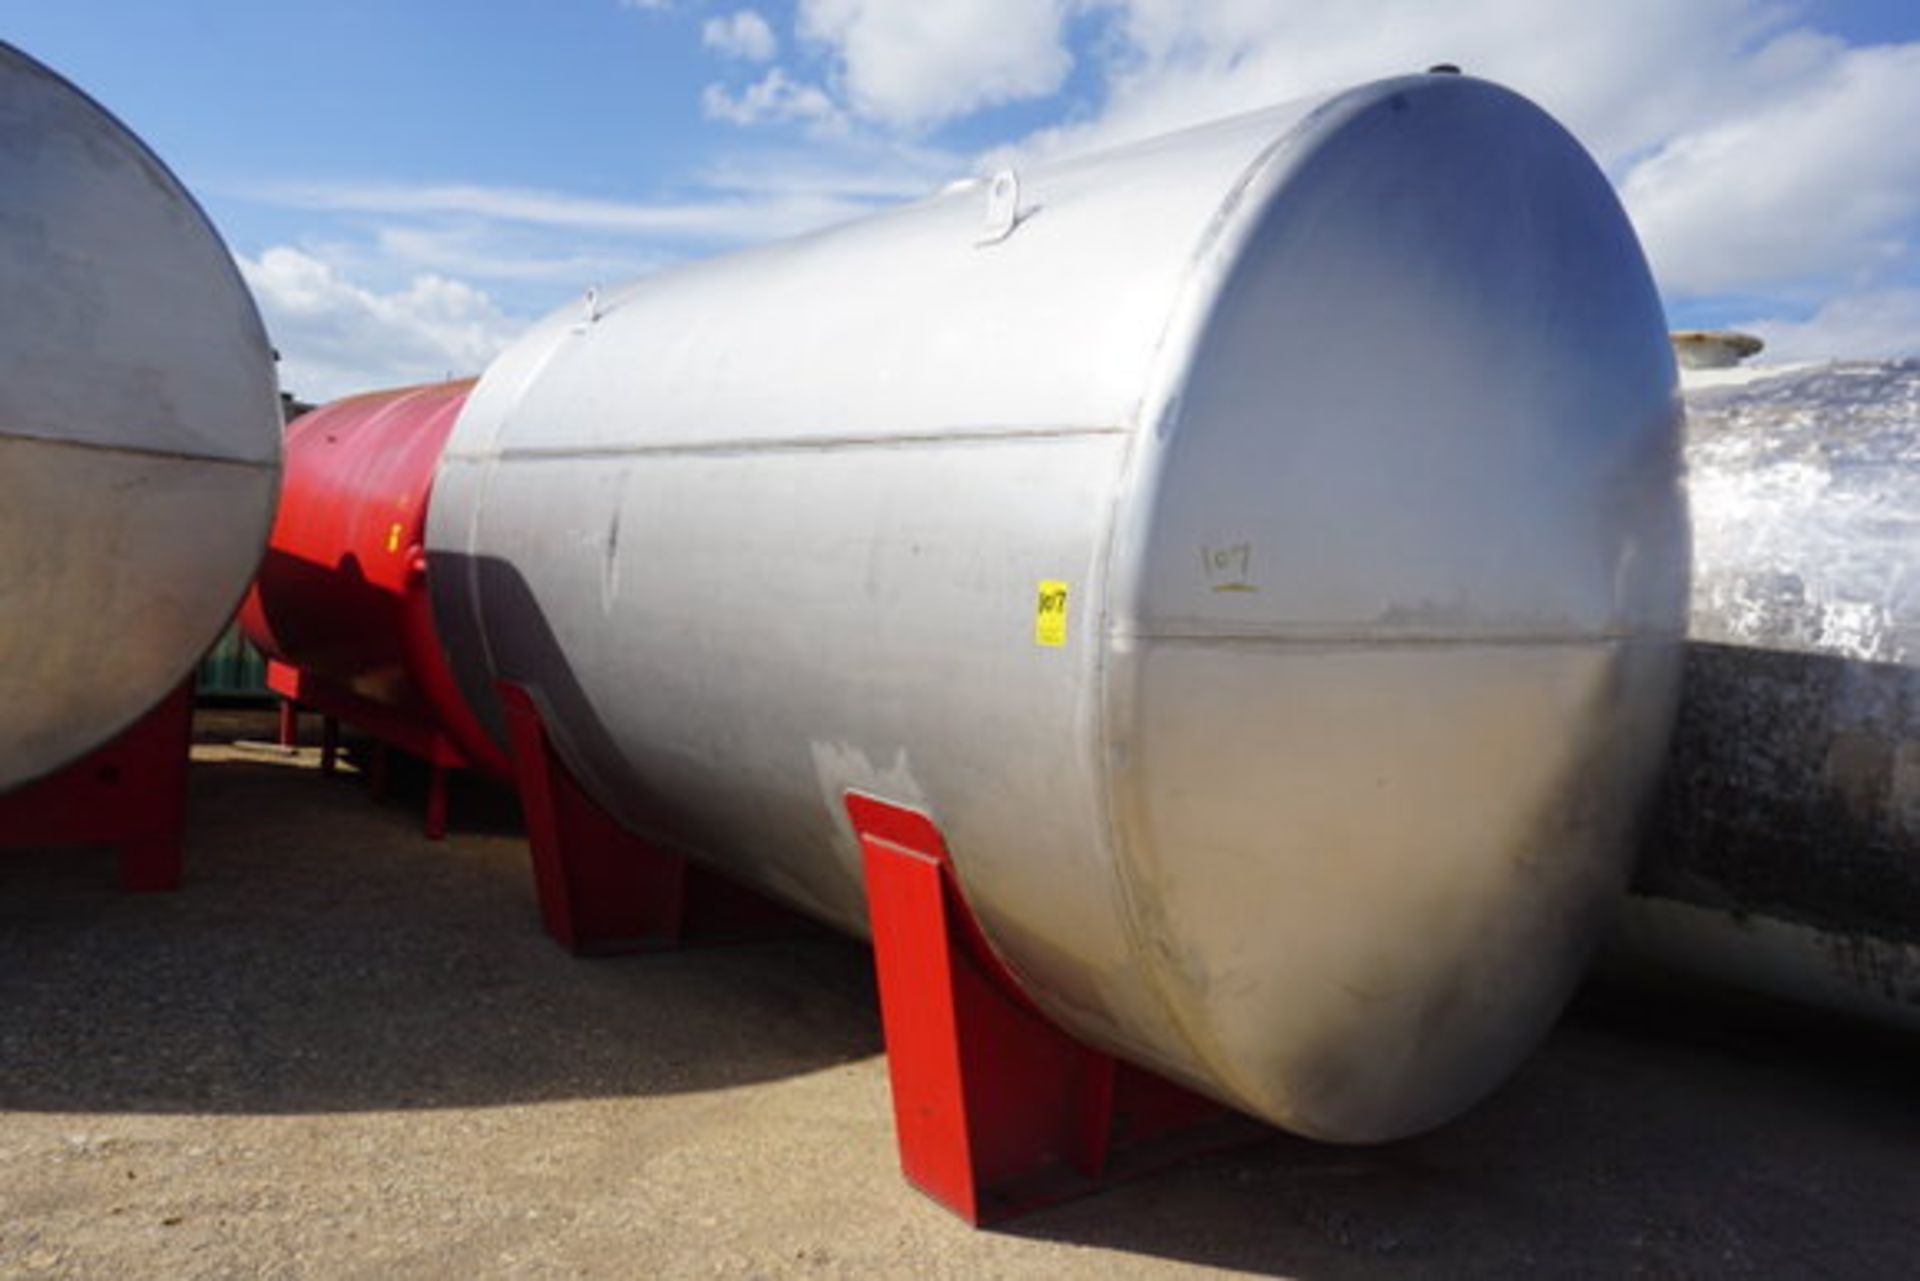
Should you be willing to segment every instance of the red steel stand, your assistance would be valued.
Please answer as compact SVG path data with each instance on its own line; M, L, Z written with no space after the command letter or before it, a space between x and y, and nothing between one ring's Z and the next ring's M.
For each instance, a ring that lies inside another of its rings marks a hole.
M540 712L527 691L504 680L495 685L506 714L517 789L530 844L535 883L544 929L559 943L578 954L666 950L687 945L764 939L814 928L784 908L625 829L588 796L552 749Z
M973 1225L982 1224L1052 1204L1206 1151L1253 1141L1269 1131L1156 1075L1120 1061L1069 1036L1034 1009L990 950L961 894L943 838L928 816L850 791L844 802L862 850L876 960L882 1017L903 1173L913 1185Z
M322 772L333 774L338 754L338 721L344 718L376 737L367 775L368 787L376 799L384 797L389 781L389 744L426 761L431 772L423 833L432 841L445 838L448 813L448 770L473 767L467 757L444 735L420 721L383 704L365 698L310 671L269 659L267 665L267 685L282 697L280 712L280 743L287 746L295 745L298 711L304 707L323 713Z
M121 735L65 769L0 798L0 846L107 845L119 847L121 886L130 891L175 890L182 876L182 850L194 685L190 679Z

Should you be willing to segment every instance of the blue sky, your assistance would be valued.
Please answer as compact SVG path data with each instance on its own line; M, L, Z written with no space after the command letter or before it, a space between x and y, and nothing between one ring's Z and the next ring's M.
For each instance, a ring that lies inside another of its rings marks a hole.
M1737 324L1761 331L1781 357L1920 352L1920 4L1907 0L1611 0L1344 0L800 0L749 4L670 0L501 0L484 6L431 0L337 0L317 7L264 0L0 0L0 34L85 87L138 131L201 198L256 289L293 390L315 397L476 369L526 322L588 286L854 215L996 163L1098 147L1316 90L1450 60L1527 92L1562 117L1601 159L1640 225L1676 325Z

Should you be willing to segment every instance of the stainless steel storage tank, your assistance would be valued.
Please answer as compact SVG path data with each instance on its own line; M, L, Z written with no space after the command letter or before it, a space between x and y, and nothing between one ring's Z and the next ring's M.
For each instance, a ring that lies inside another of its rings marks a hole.
M271 348L236 266L190 196L135 136L75 87L11 46L0 44L0 464L0 792L46 773L94 748L143 714L185 677L226 624L263 550L277 490L280 422Z
M565 758L598 800L629 823L851 931L866 927L859 859L841 807L849 788L924 809L940 824L989 941L1039 1006L1081 1037L1302 1134L1380 1141L1440 1122L1492 1088L1543 1033L1571 987L1625 869L1631 827L1668 733L1688 581L1678 405L1661 309L1635 238L1606 180L1574 140L1537 108L1491 83L1437 75L1398 79L976 184L844 227L646 278L549 317L483 376L449 442L428 524L436 610L466 693L497 722L496 675L530 687Z

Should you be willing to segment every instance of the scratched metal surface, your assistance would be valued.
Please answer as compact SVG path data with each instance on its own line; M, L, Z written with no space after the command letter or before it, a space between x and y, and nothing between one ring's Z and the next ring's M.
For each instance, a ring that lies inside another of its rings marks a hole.
M1626 960L1667 966L1770 993L1920 1027L1920 360L1840 362L1780 370L1761 367L1688 377L1690 489L1695 517L1695 580L1683 701L1670 764L1616 950Z
M622 819L853 931L866 928L856 848L839 803L850 787L923 808L941 824L990 941L1043 1008L1088 1039L1294 1130L1340 1140L1380 1140L1443 1121L1504 1078L1557 1012L1627 871L1627 835L1668 728L1687 588L1677 400L1661 312L1637 244L1604 178L1567 134L1530 104L1487 83L1443 75L1391 81L1020 174L1013 218L986 184L967 184L865 222L644 279L554 315L495 363L474 391L437 477L428 538L441 632L477 706L497 674L530 685L575 772Z
M190 197L132 134L74 87L12 47L0 43L0 515L0 791L53 770L104 741L150 708L189 672L230 617L261 554L277 493L280 422L271 348L235 264Z

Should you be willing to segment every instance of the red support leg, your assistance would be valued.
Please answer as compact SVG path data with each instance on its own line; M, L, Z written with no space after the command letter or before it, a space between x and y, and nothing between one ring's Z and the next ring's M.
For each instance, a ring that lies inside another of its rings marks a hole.
M292 748L298 746L298 724L299 706L293 699L283 697L280 702L277 739L278 745L284 748Z
M437 760L428 762L430 770L424 833L428 839L437 841L446 838L448 811L448 768Z
M902 1170L912 1184L975 1226L1050 1204L1205 1150L1247 1141L1263 1132L1253 1123L1183 1088L1077 1041L1037 1012L994 956L961 896L941 834L927 816L850 791L844 800L863 855Z
M623 828L584 791L554 751L537 706L524 688L503 680L496 687L505 709L518 793L531 849L535 885L544 928L556 940L576 954L664 950L691 943L739 941L789 934L809 927L782 907Z
M54 775L0 797L0 846L111 845L120 848L120 882L129 891L156 891L176 889L182 874L182 847L194 688L190 680L117 738Z
M391 784L392 753L397 750L422 760L431 771L424 829L428 839L439 840L446 835L450 771L476 766L452 739L439 729L429 712L417 704L388 703L375 700L308 670L269 659L266 684L284 700L281 708L283 741L289 741L291 717L299 712L315 712L321 716L320 772L330 775L336 772L339 759L339 728L343 719L372 736L365 771L365 783L375 801L385 799Z

